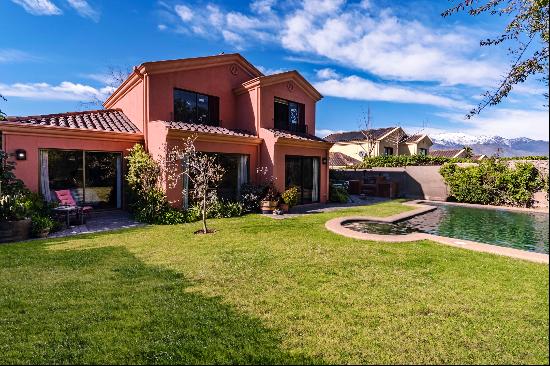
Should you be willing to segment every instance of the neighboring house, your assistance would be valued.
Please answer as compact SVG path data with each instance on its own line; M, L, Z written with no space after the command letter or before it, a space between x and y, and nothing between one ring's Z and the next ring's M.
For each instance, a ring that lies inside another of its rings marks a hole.
M339 152L330 152L329 157L329 167L332 169L342 169L349 168L361 163L361 161Z
M336 133L326 136L325 140L334 143L331 152L340 152L354 158L362 161L365 156L400 155L411 155L420 154L427 155L433 143L427 134L419 134L408 136L402 128L398 127L383 128Z
M69 189L79 202L101 207L123 207L123 158L135 143L142 143L157 161L164 162L166 147L182 146L184 137L196 136L195 144L198 150L217 154L227 171L219 190L222 197L237 198L242 184L249 182L254 183L273 177L277 189L281 191L292 185L300 187L300 203L325 202L328 198L328 153L332 144L313 135L315 128L315 105L323 96L296 71L292 71L266 76L239 54L227 54L215 56L144 63L135 68L131 74L104 103L105 110L67 113L27 117L11 117L0 123L3 149L13 156L19 151L16 173L32 191L39 191L48 199L58 190ZM183 181L172 187L165 179L163 185L169 200L179 207L187 203ZM257 173L260 168L267 170L267 176Z
M434 150L429 153L429 155L437 157L456 158L467 158L467 150L464 148L460 149L438 150ZM472 160L476 160L480 161L486 158L486 155L480 154L474 154L470 157Z

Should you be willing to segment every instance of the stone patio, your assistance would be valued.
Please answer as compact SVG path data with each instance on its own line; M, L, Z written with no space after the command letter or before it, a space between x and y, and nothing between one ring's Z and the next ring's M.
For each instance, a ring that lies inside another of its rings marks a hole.
M75 225L60 231L51 234L48 238L56 238L80 234L90 233L94 233L113 230L143 226L145 225L132 219L128 213L128 212L120 210L111 210L109 211L99 211L91 213L83 225Z

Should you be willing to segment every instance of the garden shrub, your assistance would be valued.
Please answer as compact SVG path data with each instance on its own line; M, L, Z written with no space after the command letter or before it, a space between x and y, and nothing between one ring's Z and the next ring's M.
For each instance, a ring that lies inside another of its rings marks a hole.
M269 185L263 184L258 185L246 183L241 186L241 197L239 201L242 204L244 212L258 212L260 209L260 203L265 196Z
M285 190L281 195L281 197L286 204L290 207L291 207L295 206L298 202L299 196L299 192L298 187L294 186L293 186Z
M347 203L349 200L349 194L345 188L341 187L337 187L332 184L330 184L329 189L329 202Z
M440 173L449 187L451 198L459 202L483 204L507 205L527 207L531 205L533 200L533 194L543 186L543 182L536 168L531 163L518 163L515 168L510 168L506 165L493 159L489 159L472 166L461 167L451 163L444 164L440 169Z
M45 216L35 215L31 217L32 222L31 225L31 234L35 237L39 236L43 230L46 230L51 231L56 225L55 221L53 220L48 216Z
M418 155L393 155L369 157L365 157L363 161L355 167L368 169L376 167L394 167L417 166L426 166L441 165L447 163L468 162L472 162L472 159L462 158L450 158L416 154Z

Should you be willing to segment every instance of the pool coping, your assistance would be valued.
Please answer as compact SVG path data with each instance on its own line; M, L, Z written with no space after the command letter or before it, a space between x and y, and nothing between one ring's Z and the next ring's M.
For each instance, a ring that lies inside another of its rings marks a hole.
M549 254L538 253L512 248L504 247L478 242L447 237L424 233L413 233L401 235L387 235L358 232L347 228L343 226L344 222L363 220L387 223L391 223L413 217L436 209L436 207L422 204L418 202L428 202L425 200L420 200L416 201L406 202L403 205L416 208L413 210L385 217L363 216L348 216L335 218L327 221L325 224L326 229L337 234L356 239L384 242L410 242L424 240L430 240L442 244L475 251L489 253L539 263L549 264Z
M501 210L510 211L514 211L528 213L543 213L548 214L550 213L549 208L529 208L508 206L488 205L467 203L453 202L444 201L426 200L415 200L409 202L413 202L422 203L420 202L432 203L441 205L445 205L465 207L485 209Z

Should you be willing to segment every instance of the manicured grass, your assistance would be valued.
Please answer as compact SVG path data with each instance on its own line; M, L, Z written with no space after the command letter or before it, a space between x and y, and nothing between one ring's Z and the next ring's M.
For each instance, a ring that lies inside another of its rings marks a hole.
M324 224L329 218L350 214L389 215L408 209L396 201L367 207L281 220L254 215L234 219L212 220L210 225L218 231L209 235L192 235L200 225L155 226L104 234L4 245L0 245L0 363L456 363L548 363L548 266L444 246L427 241L414 243L375 243L345 238L324 230Z

